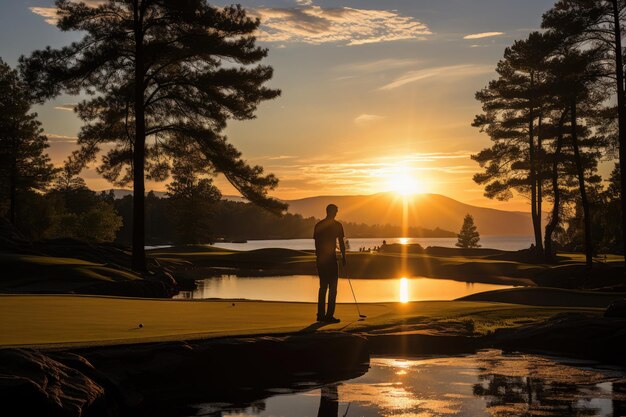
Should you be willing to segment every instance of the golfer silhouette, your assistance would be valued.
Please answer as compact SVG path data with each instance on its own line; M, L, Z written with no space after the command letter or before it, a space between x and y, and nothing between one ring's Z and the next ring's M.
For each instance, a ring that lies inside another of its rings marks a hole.
M320 286L318 296L318 302L317 321L321 321L329 323L337 323L341 321L334 317L337 291L338 277L338 270L336 250L336 244L338 239L344 267L346 264L346 260L344 238L344 231L342 225L335 218L338 212L338 207L333 204L329 204L326 209L326 218L316 224L314 230L314 234L317 268L320 281ZM328 308L325 310L326 295L328 291Z

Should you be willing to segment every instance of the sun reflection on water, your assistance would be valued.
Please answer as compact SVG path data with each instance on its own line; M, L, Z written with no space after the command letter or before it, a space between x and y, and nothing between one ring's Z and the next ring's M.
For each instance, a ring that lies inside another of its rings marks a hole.
M409 238L403 237L401 238L399 238L399 243L402 245L407 245L409 242Z
M408 303L409 299L409 292L408 279L404 277L400 279L400 289L399 298L401 303Z

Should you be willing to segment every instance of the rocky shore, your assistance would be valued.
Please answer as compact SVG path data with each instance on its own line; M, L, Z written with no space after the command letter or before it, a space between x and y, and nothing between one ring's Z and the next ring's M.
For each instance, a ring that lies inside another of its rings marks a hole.
M31 349L0 349L0 400L5 409L20 409L22 415L78 416L154 415L165 408L182 407L193 402L220 401L244 402L263 398L267 388L297 389L300 384L314 384L357 377L368 369L369 355L364 337L345 333L324 332L315 334L274 337L230 338L190 342L161 343L76 350L46 351Z

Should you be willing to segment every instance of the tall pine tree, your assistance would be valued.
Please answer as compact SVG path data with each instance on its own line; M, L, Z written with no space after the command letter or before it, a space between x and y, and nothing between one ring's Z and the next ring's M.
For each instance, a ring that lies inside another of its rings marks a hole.
M542 128L548 109L548 103L546 99L546 60L555 47L555 38L533 31L526 40L517 41L510 47L505 50L504 57L497 65L498 78L490 82L487 87L476 93L476 97L482 104L484 113L475 117L473 125L488 134L494 143L491 147L483 150L472 157L485 171L474 176L474 182L485 186L485 197L507 200L513 196L512 189L530 196L532 219L537 255L543 255L542 229L543 172L542 165L544 152L542 140L543 134Z
M583 51L594 49L606 50L608 54L597 54L599 64L603 66L603 74L612 83L617 105L614 110L613 115L618 121L617 135L617 143L619 151L620 173L622 177L626 177L626 102L624 64L624 52L622 43L624 20L624 14L626 10L626 0L560 0L543 16L542 27L558 35ZM621 213L620 217L622 234L621 240L626 244L626 184L620 184L621 205ZM626 261L626 250L624 256Z
M263 86L272 78L272 67L256 64L267 56L267 50L256 46L254 34L260 21L250 19L239 5L222 8L211 7L206 0L108 0L95 7L66 0L56 1L59 28L64 31L79 31L84 35L81 40L61 49L47 48L21 60L21 70L37 98L42 101L66 92L72 94L86 93L91 97L77 105L77 113L85 123L79 135L80 152L75 156L86 163L95 159L103 144L116 144L103 156L99 169L104 177L118 184L133 183L133 269L145 270L144 177L163 181L171 169L173 151L182 142L191 153L202 155L205 165L223 174L244 197L277 212L287 208L284 204L267 196L267 191L275 187L278 181L273 175L265 175L261 167L248 165L222 133L229 119L243 120L252 118L259 103L277 97L280 92Z
M18 202L21 193L35 190L42 191L47 187L52 180L56 171L52 165L48 156L45 151L48 146L48 139L44 134L36 113L30 113L31 106L26 88L20 80L18 73L0 59L0 194L2 201L8 203L8 217L11 223L19 225L19 211Z

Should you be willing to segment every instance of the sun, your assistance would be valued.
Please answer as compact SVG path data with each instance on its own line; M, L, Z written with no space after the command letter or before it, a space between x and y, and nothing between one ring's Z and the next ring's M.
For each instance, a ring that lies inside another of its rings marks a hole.
M414 177L407 172L401 172L391 177L388 183L389 189L401 195L406 196L418 193L420 192L420 188L418 183Z

